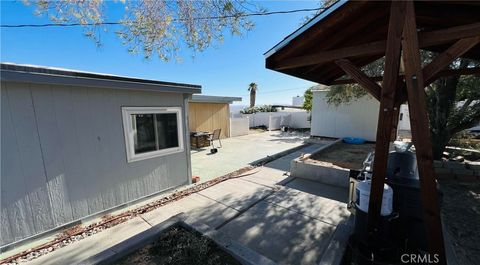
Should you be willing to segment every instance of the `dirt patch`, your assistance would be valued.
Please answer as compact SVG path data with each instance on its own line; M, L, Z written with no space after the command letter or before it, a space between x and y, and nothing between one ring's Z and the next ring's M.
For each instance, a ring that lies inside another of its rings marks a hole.
M477 264L480 259L480 183L459 183L455 181L442 181L441 186L444 196L443 200L442 213L447 230L452 239L453 247L457 260L457 264Z
M145 265L165 264L186 265L196 264L201 265L212 265L217 264L230 265L240 265L240 263L229 254L220 249L213 241L196 232L190 231L182 227L173 227L161 235L155 242L148 245L139 250L116 263L116 265L128 265L132 264Z
M340 142L335 144L329 148L318 153L312 155L309 159L313 162L317 161L329 163L336 166L343 168L359 170L363 167L363 163L367 156L370 152L374 151L376 145L372 144L365 144L357 145L347 144Z

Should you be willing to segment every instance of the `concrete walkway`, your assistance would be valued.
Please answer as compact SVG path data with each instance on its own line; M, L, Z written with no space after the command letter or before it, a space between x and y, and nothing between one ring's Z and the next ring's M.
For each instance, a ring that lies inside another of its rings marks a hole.
M191 218L223 232L239 242L280 264L319 264L327 256L326 251L334 237L335 231L350 215L346 208L347 190L307 180L292 179L283 173L288 170L290 160L319 147L318 145L312 145L248 172L245 176L226 181L145 214L129 221L62 248L26 264L76 264L91 255L102 251L183 211Z
M210 148L206 148L197 150L192 150L191 154L192 168L192 176L200 176L201 183L212 179L229 173L246 166L253 162L281 152L293 148L297 147L303 144L304 139L308 138L309 134L297 132L285 133L280 131L264 132L260 133L252 131L251 134L222 140L222 148L218 148L218 153L214 154L210 154ZM219 143L215 141L215 147Z

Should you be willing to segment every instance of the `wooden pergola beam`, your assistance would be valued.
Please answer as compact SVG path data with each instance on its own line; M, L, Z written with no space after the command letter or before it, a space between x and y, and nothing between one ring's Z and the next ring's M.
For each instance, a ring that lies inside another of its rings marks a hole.
M319 64L339 59L347 58L351 57L369 55L373 55L381 53L385 51L386 41L377 41L361 45L320 52L308 55L295 57L287 60L283 63L279 64L275 67L275 70L280 70L312 65Z
M452 27L444 29L418 33L418 40L419 48L423 48L436 45L449 43L454 40L457 40L465 38L474 37L480 35L480 22L478 23L474 23L465 25L457 26Z
M439 72L445 68L457 58L463 55L480 42L480 36L462 39L458 41L451 46L446 50L437 56L433 61L423 68L424 88L436 80L435 75Z
M434 75L434 80L439 78L442 77L454 76L469 75L480 75L480 67L470 67L472 68L454 69L448 69L439 71L438 73ZM359 83L354 79L338 79L334 81L329 85L337 85L352 84ZM375 76L373 77L369 77L372 81L377 82L379 82L383 80L383 76ZM404 75L399 75L399 79L403 80L404 79Z
M405 70L405 80L407 89L412 135L412 139L415 146L418 167L420 178L421 194L420 192L425 221L425 225L427 232L428 247L431 255L435 254L439 255L440 263L446 264L444 244L439 206L433 162L432 147L430 139L429 124L427 113L424 87L423 72L421 66L420 51L414 6L413 1L407 2L404 36L402 43L403 49L403 58Z
M309 55L294 57L289 59L285 59L284 62L273 65L272 69L277 70L281 70L318 64L345 58L360 56L378 55L384 53L387 45L386 41L378 41L365 44L314 53ZM459 39L473 37L480 35L480 22L467 25L459 26L428 32L421 32L418 37L420 48L423 48L447 43Z
M364 73L352 63L349 60L345 59L341 59L335 61L336 64L346 72L349 76L355 80L375 98L380 101L381 93L381 88L378 84L373 81Z
M400 64L402 35L406 14L405 12L406 2L402 1L392 1L391 6L386 49L385 54L385 61L384 76L382 86L376 137L375 152L373 167L373 171L368 212L368 225L370 238L371 242L375 242L376 230L379 225L381 210L383 192L387 169L389 149L392 133L393 121L395 120L394 115L398 115L397 108L395 110L398 85L398 77Z

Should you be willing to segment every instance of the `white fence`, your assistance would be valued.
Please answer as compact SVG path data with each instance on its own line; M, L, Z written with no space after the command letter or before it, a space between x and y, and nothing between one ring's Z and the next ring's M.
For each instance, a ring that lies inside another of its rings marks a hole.
M290 119L289 126L293 128L311 128L310 115L310 113L306 112L301 112L298 111L294 112L289 112L290 116L291 114Z
M309 113L305 111L301 111L285 112L260 112L253 114L244 114L241 116L249 118L249 127L266 126L270 130L276 130L281 128L281 126L287 126L293 128L310 128Z
M233 118L230 118L230 137L240 136L243 135L247 135L249 132L249 117L245 117L235 118L231 117Z
M276 130L280 129L282 125L287 125L282 123L283 120L281 115L270 115L269 117L268 130Z

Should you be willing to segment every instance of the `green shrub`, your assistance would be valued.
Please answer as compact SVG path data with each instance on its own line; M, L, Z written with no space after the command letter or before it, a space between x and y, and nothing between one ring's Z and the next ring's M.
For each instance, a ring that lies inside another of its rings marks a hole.
M262 106L248 107L240 111L241 114L253 114L259 112L277 112L277 109L273 107L270 105L266 105Z

